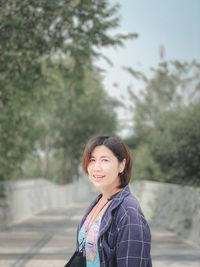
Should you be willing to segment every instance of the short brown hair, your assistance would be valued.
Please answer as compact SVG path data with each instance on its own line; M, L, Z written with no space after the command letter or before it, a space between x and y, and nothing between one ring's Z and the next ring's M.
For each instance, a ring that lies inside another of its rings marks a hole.
M91 154L96 146L100 146L103 145L110 149L114 155L115 155L119 162L122 162L125 158L126 162L125 167L123 172L119 174L120 176L121 183L119 187L120 188L122 188L126 186L129 182L131 178L132 164L132 160L128 146L125 143L122 139L116 136L111 136L101 135L95 137L90 140L89 141L86 146L83 155L82 162L82 166L85 173L88 174L88 170L87 170L90 160Z

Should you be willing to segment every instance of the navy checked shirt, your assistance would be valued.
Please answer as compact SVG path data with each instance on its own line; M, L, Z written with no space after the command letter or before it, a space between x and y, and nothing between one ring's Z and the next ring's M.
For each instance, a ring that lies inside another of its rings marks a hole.
M137 200L131 193L128 185L115 196L103 215L101 222L98 239L98 248L100 260L100 267L152 267L150 251L151 247L151 238L150 229ZM78 228L78 232L85 220L91 210L101 197L100 194L91 204L86 211L84 216Z

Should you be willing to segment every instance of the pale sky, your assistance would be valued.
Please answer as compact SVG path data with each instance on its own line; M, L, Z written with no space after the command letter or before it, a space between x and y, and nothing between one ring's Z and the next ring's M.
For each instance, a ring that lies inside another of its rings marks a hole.
M159 49L160 45L164 45L165 49L165 60L171 60L190 61L194 59L200 62L200 0L118 0L121 6L119 13L121 17L121 25L118 29L119 32L134 32L139 34L139 38L129 41L127 41L125 47L116 49L102 49L103 53L111 59L114 65L115 66L111 67L101 59L97 64L107 70L104 80L105 88L109 94L120 98L122 94L127 99L128 97L126 91L127 85L131 83L136 91L140 89L138 84L134 82L132 78L121 69L122 66L130 66L149 73L149 67L157 65L159 61ZM127 114L119 110L119 118L122 120L126 118ZM119 84L118 88L112 86L115 82ZM117 1L114 0L109 0L113 3Z

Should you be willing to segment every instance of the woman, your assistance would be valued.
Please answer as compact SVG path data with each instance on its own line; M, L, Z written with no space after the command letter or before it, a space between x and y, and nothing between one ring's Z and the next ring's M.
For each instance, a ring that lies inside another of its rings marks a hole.
M101 193L91 204L88 208L78 228L78 234L77 247L81 250L84 246L86 253L87 267L148 267L152 266L150 253L151 239L150 230L137 200L131 193L128 184L131 177L132 162L129 150L125 143L119 137L105 136L97 136L88 142L83 155L82 164L84 172L88 175L94 186L100 189Z

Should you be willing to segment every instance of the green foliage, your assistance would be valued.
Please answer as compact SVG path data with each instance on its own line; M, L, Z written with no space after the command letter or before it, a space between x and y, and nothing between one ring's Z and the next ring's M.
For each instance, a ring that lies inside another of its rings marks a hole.
M116 128L116 120L115 115L113 112L113 106L111 100L103 90L97 74L93 71L85 70L84 78L79 85L79 90L74 90L75 88L68 89L68 91L63 91L62 100L59 101L54 113L52 124L53 128L57 129L56 136L53 145L55 148L61 151L63 163L61 169L61 184L67 181L72 182L73 176L78 168L78 164L80 164L80 158L83 152L83 149L87 141L91 136L100 132L104 133L105 132L112 134Z
M8 177L10 177L11 173L14 173L16 169L20 169L20 163L24 160L26 153L31 152L33 148L33 145L37 135L37 129L33 127L33 117L32 108L26 108L27 103L23 103L23 94L21 94L21 98L19 98L19 94L12 101L12 107L10 100L7 105L3 105L2 111L0 115L0 180L4 180Z
M171 110L177 110L191 103L195 103L200 101L199 87L200 73L200 67L197 62L193 61L190 64L186 62L185 63L181 63L177 61L168 62L162 61L157 68L151 68L152 72L152 76L148 78L141 72L137 71L137 72L130 68L125 68L133 77L140 80L144 85L145 89L140 91L139 94L135 94L133 90L129 89L130 96L133 101L133 106L135 126L135 132L139 131L139 135L141 136L144 130L144 137L147 133L147 125L150 129L156 123L162 113Z
M156 162L153 158L151 152L149 151L149 147L147 144L143 144L139 146L136 149L132 151L132 155L134 164L132 165L134 166L133 171L132 179L134 180L137 179L149 180L162 181L164 180L164 176L160 169L159 165Z
M162 170L165 175L168 182L173 182L196 185L200 185L200 139L200 104L191 106L180 112L176 112L172 111L165 114L163 114L162 118L156 125L154 129L151 134L151 140L150 147L152 154L154 158L159 164Z
M82 89L79 85L82 83L85 64L90 64L94 58L101 56L99 49L105 46L116 46L123 45L123 41L129 38L138 37L133 34L111 36L108 30L117 28L119 23L118 6L116 5L111 6L107 0L44 0L38 1L28 0L22 1L2 0L0 8L0 29L1 33L0 44L0 153L0 180L3 180L12 178L16 170L20 171L20 167L27 154L31 152L35 147L40 136L45 134L45 127L42 127L35 115L44 103L44 99L49 97L48 92L45 92L49 81L45 77L43 69L43 61L53 56L60 56L72 60L74 65L72 71L68 70L65 74L68 79L66 83L66 91L70 88L68 103L72 100L72 91L77 92ZM55 103L59 100L55 97Z
M48 96L47 100L43 105L39 111L40 121L37 122L42 124L44 128L44 135L39 135L42 137L38 143L40 150L45 151L46 155L42 160L43 176L53 179L62 184L67 182L71 182L77 176L80 163L80 159L85 145L88 139L93 135L100 133L114 134L116 127L116 116L113 110L117 103L106 94L102 86L101 78L94 67L89 69L85 67L81 81L74 82L75 73L68 78L68 72L72 70L71 60L67 61L63 59L63 62L59 60L59 64L52 62L44 68L49 82L45 90L45 96ZM38 164L35 165L38 169Z
M162 61L156 69L152 69L153 73L152 77L148 78L141 72L136 71L130 68L125 68L133 77L143 81L145 89L136 95L131 89L129 92L133 102L134 120L134 136L128 139L129 142L135 150L137 164L135 177L154 180L187 184L200 185L200 171L199 167L200 153L199 139L200 135L200 112L200 96L199 92L200 76L200 66L196 61L182 63L177 61L168 62Z

